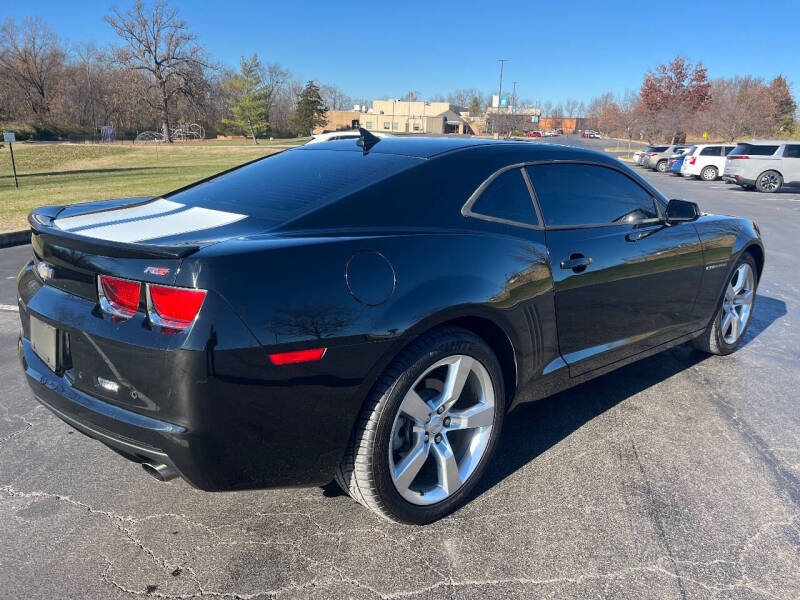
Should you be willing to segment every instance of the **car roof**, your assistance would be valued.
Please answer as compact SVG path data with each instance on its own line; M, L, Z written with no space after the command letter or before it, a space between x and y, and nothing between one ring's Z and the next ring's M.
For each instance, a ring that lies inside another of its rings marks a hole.
M369 153L402 155L423 158L429 158L446 152L478 146L515 144L530 145L529 142L498 140L471 137L445 137L409 136L393 136L383 138L370 149ZM321 142L311 145L300 146L291 151L304 151L327 150L363 152L363 148L357 145L355 139L347 139Z
M752 140L748 141L735 142L738 144L761 145L779 145L789 143L798 143L798 140Z

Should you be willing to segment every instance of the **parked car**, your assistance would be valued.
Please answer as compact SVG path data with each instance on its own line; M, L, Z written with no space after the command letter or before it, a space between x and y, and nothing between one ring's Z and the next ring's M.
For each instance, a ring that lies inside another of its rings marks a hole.
M683 152L678 154L673 155L669 160L670 172L673 174L680 176L682 175L681 170L682 165L686 156L692 151L693 147L687 149Z
M681 166L681 173L686 176L695 176L707 181L713 181L723 172L725 163L725 158L733 149L735 145L717 144L699 144L692 147L691 151L686 154L686 157Z
M33 256L18 275L19 355L27 381L39 401L72 427L109 446L162 481L179 476L204 491L338 483L359 502L387 519L418 524L438 519L465 502L491 460L507 411L689 340L706 353L729 354L739 346L749 324L765 254L758 229L751 220L701 214L695 203L668 199L622 163L604 153L564 146L459 138L377 137L363 131L361 137L297 147L250 163L156 198L122 199L34 209L29 218Z
M653 147L653 150L649 151L643 161L643 165L648 168L664 173L669 170L669 160L673 155L685 150L689 147L685 145L672 144L672 145Z
M358 130L343 130L341 131L328 132L320 134L314 134L311 140L306 143L306 145L346 139L358 139L361 135ZM374 132L371 134L383 139L387 134L379 132Z
M600 139L601 137L601 136L600 132L596 131L592 131L589 137L595 139Z
M726 157L723 179L749 189L754 188L761 192L777 192L785 185L800 186L800 142L780 140L754 140L747 143L740 143Z
M528 131L525 133L526 137L542 137L542 132L538 130L533 130L535 131Z

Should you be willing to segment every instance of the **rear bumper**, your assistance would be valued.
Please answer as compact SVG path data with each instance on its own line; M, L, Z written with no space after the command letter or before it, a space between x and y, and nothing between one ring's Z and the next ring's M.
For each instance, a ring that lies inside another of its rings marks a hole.
M134 461L167 463L194 487L211 491L328 484L342 456L368 391L396 340L330 342L324 361L276 367L267 359L267 349L252 338L243 323L212 293L192 329L181 336L158 337L134 316L128 323L113 323L97 311L93 302L40 283L28 265L18 277L21 334L18 354L28 382L37 399L66 423ZM37 356L30 344L30 320L33 316L55 327L69 342L62 345L71 353L55 373ZM116 395L92 385L98 376L120 382Z
M731 175L727 174L723 174L721 177L722 180L726 182L733 183L744 186L744 185L753 186L755 185L755 180L739 176L738 177Z

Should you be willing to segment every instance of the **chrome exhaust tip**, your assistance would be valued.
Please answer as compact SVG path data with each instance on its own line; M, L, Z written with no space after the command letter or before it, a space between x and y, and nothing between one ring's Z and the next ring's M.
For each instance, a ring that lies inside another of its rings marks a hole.
M166 464L142 463L142 467L146 472L160 481L165 482L172 480L178 477L177 471L172 467Z

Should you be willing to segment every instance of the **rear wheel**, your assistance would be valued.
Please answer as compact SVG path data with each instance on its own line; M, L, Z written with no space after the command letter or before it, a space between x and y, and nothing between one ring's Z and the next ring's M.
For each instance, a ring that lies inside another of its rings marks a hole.
M697 349L711 354L722 355L730 354L738 347L746 332L754 306L757 283L757 271L754 259L750 254L744 254L740 259L726 286L721 306L703 334L694 340L693 344Z
M415 342L390 365L370 394L351 442L336 474L338 484L356 500L386 519L421 525L439 519L459 507L482 475L494 450L501 429L505 408L503 381L499 364L491 350L481 338L465 330L447 327L432 331Z
M703 168L700 175L704 181L713 181L717 179L718 175L718 171L716 167L710 165Z
M783 182L782 176L777 171L766 171L757 178L755 186L758 191L766 193L779 191L781 189Z
M666 160L662 160L658 162L656 166L656 170L661 173L665 173L668 169L668 165Z

